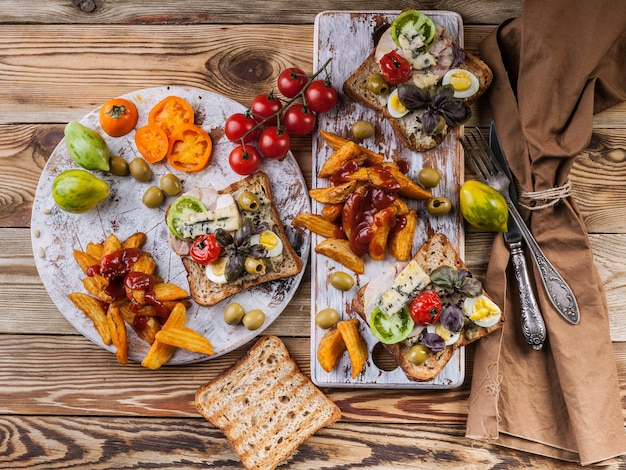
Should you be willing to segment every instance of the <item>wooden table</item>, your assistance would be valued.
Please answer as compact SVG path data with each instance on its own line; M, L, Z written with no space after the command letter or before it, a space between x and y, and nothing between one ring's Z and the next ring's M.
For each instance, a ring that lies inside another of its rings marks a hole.
M36 185L48 157L62 137L64 125L85 115L109 98L146 87L176 84L192 86L220 93L248 105L256 94L269 90L281 69L294 64L312 72L313 23L316 13L328 9L355 9L356 3L320 0L298 4L288 1L230 2L88 0L28 2L5 0L0 3L0 299L0 468L56 468L69 466L95 468L240 468L240 462L221 433L198 415L192 403L196 389L235 362L249 346L204 363L149 371L134 363L126 367L118 366L113 356L84 338L69 324L51 302L35 269L29 225ZM466 382L451 392L351 389L324 389L343 411L342 421L308 439L286 468L433 468L443 464L462 467L574 468L568 464L469 440L464 437L474 348L468 347ZM626 391L626 322L623 312L626 296L626 105L616 106L593 119L596 133L589 150L579 156L571 174L575 197L583 213L610 308L612 337L624 395ZM522 2L480 0L461 5L444 0L412 3L415 8L457 10L464 19L466 48L476 53L478 44L497 24L520 13ZM304 372L309 373L310 274L309 270L289 307L266 332L281 337ZM485 271L493 235L467 230L466 249L468 265L480 278ZM292 148L307 180L311 182L311 139L296 139ZM488 104L482 99L475 107L471 125L486 127L491 119ZM398 10L397 1L364 1L357 8L365 10Z

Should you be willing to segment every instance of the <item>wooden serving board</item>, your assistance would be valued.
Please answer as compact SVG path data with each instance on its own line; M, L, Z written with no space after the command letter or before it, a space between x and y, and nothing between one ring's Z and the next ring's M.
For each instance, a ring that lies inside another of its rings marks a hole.
M438 168L443 180L432 190L433 196L446 196L452 201L458 201L458 194L464 173L462 154L458 139L463 131L463 127L452 130L450 135L435 149L421 153L409 150L396 138L386 119L381 115L351 100L341 92L343 83L374 49L373 33L378 26L390 23L400 12L325 11L317 15L315 23L314 52L314 70L331 58L328 70L335 88L340 91L339 102L335 109L319 116L318 128L349 138L352 122L361 119L375 123L376 135L365 140L360 144L394 160L402 159L409 163L409 176L416 181L419 171L424 167ZM365 274L357 276L355 285L349 292L340 292L329 285L329 276L336 270L347 271L344 267L323 256L316 254L312 251L311 375L314 382L320 386L443 389L461 386L465 373L465 350L460 348L438 377L431 382L416 382L408 380L400 368L392 369L375 358L380 346L365 324L361 321L361 331L370 351L369 359L363 372L352 380L349 356L345 353L339 363L331 372L324 371L316 360L317 346L325 331L315 325L315 315L319 310L331 307L339 311L343 319L349 318L346 310L359 288L395 261L388 253L384 261L375 261L365 256ZM444 233L464 258L464 235L462 219L457 206L445 217L429 217L425 201L407 201L410 207L417 209L419 221L413 245L413 253L434 233ZM329 182L316 176L323 163L333 151L317 133L313 140L312 187L327 187ZM463 32L461 16L456 13L443 11L423 11L449 31L456 43L463 46ZM312 211L319 214L322 205L313 201ZM312 239L313 247L323 239L315 234Z
M151 165L153 176L148 183L140 183L130 176L117 177L105 172L95 171L94 175L108 182L112 191L109 197L87 213L75 214L64 212L55 205L51 192L53 180L63 170L79 167L69 158L64 138L52 153L41 175L33 205L31 224L33 236L32 241L37 268L46 290L59 310L78 331L101 347L113 351L115 347L104 345L92 322L81 313L66 296L72 292L86 292L82 284L83 274L73 258L73 249L84 250L88 242L103 242L107 235L114 233L122 240L138 230L147 233L146 249L156 261L158 274L164 279L188 290L188 284L181 258L170 249L164 215L168 205L176 199L170 196L159 208L149 209L140 202L144 192L150 185L158 185L162 174L172 173L180 177L185 192L197 187L212 187L218 190L243 178L230 169L228 157L234 145L224 137L223 127L227 116L246 110L242 104L221 95L191 87L172 86L143 89L123 96L136 103L139 113L138 128L145 124L150 108L166 97L172 95L182 97L190 103L195 113L195 122L211 135L213 146L211 160L207 168L199 172L187 173L174 170L164 161ZM260 169L270 176L273 198L292 246L303 262L303 268L298 275L249 288L211 307L203 307L193 303L187 311L186 325L202 333L212 342L216 357L238 348L262 333L280 314L292 298L304 274L310 247L310 234L291 226L291 220L299 213L311 210L306 184L296 159L290 153L281 161L264 159ZM111 138L100 129L97 108L79 122L103 135L112 155L119 155L129 162L139 155L134 140L134 131L123 137ZM263 309L267 320L260 329L249 331L242 325L227 325L223 319L224 307L236 300L248 311L254 308ZM129 338L129 359L140 362L150 346L127 327ZM168 364L183 364L205 360L209 357L178 348Z

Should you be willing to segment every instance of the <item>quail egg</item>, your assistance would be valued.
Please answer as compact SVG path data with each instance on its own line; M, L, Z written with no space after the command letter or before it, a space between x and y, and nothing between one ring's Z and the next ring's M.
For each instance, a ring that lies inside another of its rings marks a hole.
M445 85L451 84L454 89L454 98L469 98L478 92L479 88L479 82L477 77L472 72L462 69L450 69L444 76L442 80L442 84Z
M488 328L495 325L500 320L501 314L500 308L490 299L484 295L480 295L476 297L469 297L465 299L463 306L464 313L472 322L481 327Z
M253 235L250 240L250 245L261 244L267 251L267 257L274 257L278 256L282 253L283 249L283 244L280 238L275 233L270 230L265 230L259 234Z
M388 99L387 106L389 112L392 117L397 118L401 118L406 115L409 111L402 103L399 98L398 94L398 90L396 88L390 95Z

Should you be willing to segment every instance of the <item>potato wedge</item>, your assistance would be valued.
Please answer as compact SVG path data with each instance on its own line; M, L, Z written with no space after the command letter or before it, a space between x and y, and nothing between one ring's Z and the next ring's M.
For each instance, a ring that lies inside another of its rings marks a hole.
M155 370L159 368L169 360L176 348L172 346L161 342L155 339L147 354L142 361L141 365L152 370ZM178 304L172 311L162 328L162 330L168 328L176 328L184 326L186 319L186 309L183 304Z
M137 261L133 264L132 269L134 271L152 275L156 268L156 263L149 253L143 252Z
M337 204L345 202L349 194L355 190L360 183L357 181L348 181L348 182L336 185L332 185L324 188L316 188L309 190L310 197L316 201L325 204Z
M119 364L126 365L128 360L128 348L127 333L125 323L121 314L119 306L111 304L108 309L107 316L110 333L111 331L112 342L116 349L116 357Z
M332 149L336 150L338 149L347 142L350 140L332 133L320 130L319 132L324 140ZM384 160L384 156L364 147L360 146L360 152L366 155L366 161L370 164L381 164Z
M103 257L121 249L121 243L118 237L114 234L110 234L105 240L103 247L103 251L102 255Z
M191 328L182 326L180 327L172 327L164 328L156 334L156 341L172 346L207 355L213 355L214 351L211 342L205 337Z
M399 230L393 232L388 241L388 247L390 252L394 258L400 261L404 261L408 260L411 254L414 236L418 220L417 212L415 210L411 210L404 216L405 220L405 225Z
M83 279L83 284L86 290L95 297L100 300L104 302L109 303L113 301L113 297L105 291L107 287L108 287L109 283L104 277L98 274L94 275Z
M318 345L317 354L317 359L321 367L327 372L332 371L340 357L346 350L346 346L340 331L335 327L327 331L323 336Z
M362 148L354 142L346 140L346 142L333 152L323 164L318 173L318 177L323 178L330 177L343 167L347 162L354 162L359 166L366 161L367 156L362 152Z
M335 238L327 238L318 244L315 248L315 252L325 256L339 263L357 274L364 274L364 260L352 252L350 245L348 240Z
M374 220L372 227L374 234L368 245L368 251L371 258L375 260L380 260L384 259L385 255L388 237L391 230L396 222L396 212L394 207L390 206L377 212L374 216Z
M97 243L89 242L86 247L85 251L92 256L98 260L98 262L100 261L103 255L104 247L102 243Z
M89 318L93 321L94 327L102 339L105 345L111 345L112 340L106 315L106 310L105 303L87 294L76 292L68 295L68 297L74 304L78 308Z
M136 232L123 241L121 245L121 249L132 248L140 248L146 243L147 237L145 233L141 232Z
M392 175L397 180L400 185L400 189L398 194L410 199L425 200L432 198L431 192L425 189L418 184L399 170L396 165L383 165Z
M156 332L161 329L161 324L155 316L140 316L141 320L136 320L138 314L131 309L130 301L125 299L126 300L119 304L121 314L127 324L132 327L138 336L149 344L153 344L155 340Z
M90 253L79 250L73 250L73 255L76 262L85 275L87 272L92 266L100 265L100 258L97 258L90 254Z
M338 220L341 216L343 208L343 204L329 204L322 207L321 212L322 217L330 222L334 222Z
M367 346L360 333L359 329L360 321L356 318L350 318L352 319L340 321L337 325L337 327L342 337L349 355L352 367L352 378L356 378L362 371L367 361L368 355Z
M154 293L156 300L163 302L164 301L170 301L184 299L190 296L189 295L188 292L184 289L174 284L170 283L159 283L154 285Z
M309 213L300 213L292 220L292 225L296 227L302 227L306 228L312 232L322 236L326 238L337 237L342 234L340 228L332 222L330 222L320 215Z

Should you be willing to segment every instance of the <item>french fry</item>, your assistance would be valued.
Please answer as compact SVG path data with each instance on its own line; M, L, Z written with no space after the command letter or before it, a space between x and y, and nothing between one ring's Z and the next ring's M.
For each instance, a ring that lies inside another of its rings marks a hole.
M100 261L103 256L104 247L102 243L97 243L89 242L86 247L86 252L95 258L99 261Z
M143 252L137 261L133 264L132 269L134 271L152 275L156 268L156 263L149 253Z
M396 212L394 206L390 206L375 213L372 227L374 234L368 245L368 251L371 258L375 260L380 260L384 259L389 234L391 229L396 222Z
M88 269L93 266L99 265L100 261L100 258L97 258L86 252L79 250L73 250L73 254L74 258L78 265L80 267L84 274L87 274Z
M330 222L320 215L309 213L300 213L292 220L292 225L296 227L302 227L306 228L312 232L320 235L326 238L336 237L340 234L340 230L338 226L331 222Z
M173 346L160 342L155 338L148 352L142 361L141 365L152 370L158 369L170 359L176 348ZM171 328L183 327L186 320L186 309L183 304L178 304L172 311L169 316L162 329Z
M397 216L403 216L407 214L408 214L409 210L407 203L402 199L398 198L395 198L391 204L391 206L395 207Z
M332 238L327 238L318 244L315 248L315 252L325 256L339 263L357 274L364 274L364 260L351 251L349 241L344 239Z
M201 334L190 328L186 327L169 327L163 329L156 334L156 341L172 346L207 355L213 355L214 351L211 342Z
M347 142L350 140L339 136L335 134L324 131L320 131L320 134L326 143L334 150L338 149ZM364 147L359 146L362 153L366 155L367 159L366 161L370 164L381 164L384 160L384 156Z
M156 332L161 329L161 325L156 316L146 316L145 320L141 326L141 328L138 328L136 322L137 313L132 310L130 301L126 299L121 299L123 300L119 305L120 311L126 323L131 326L138 336L149 344L153 344L155 340Z
M346 351L346 346L340 331L335 327L327 331L323 336L319 343L317 353L317 358L320 365L326 372L332 371L341 355Z
M321 210L321 216L330 222L334 222L338 220L341 216L343 208L343 204L339 203L340 204L331 204L323 206Z
M388 241L388 247L390 252L394 258L400 261L404 261L408 260L411 254L414 235L418 221L417 212L414 210L410 210L405 216L405 225L399 230L393 232Z
M91 294L100 300L104 302L109 303L113 301L113 297L104 290L108 287L109 283L104 277L98 274L94 275L83 279L83 284L86 290Z
M156 300L163 302L164 301L170 301L184 299L190 296L189 295L186 290L174 284L170 283L159 283L154 285L154 293Z
M106 315L105 304L99 300L89 295L78 292L68 294L68 297L74 304L78 308L89 318L93 321L94 327L101 337L105 345L110 345L112 340Z
M323 188L316 188L309 190L310 197L316 201L325 204L336 204L345 202L349 194L355 190L360 183L357 181L348 181L348 182Z
M121 242L115 234L110 234L105 240L103 247L103 257L121 249Z
M337 324L337 328L342 337L349 355L352 366L352 378L356 378L361 372L366 363L368 356L368 352L367 347L359 331L359 321L356 317L351 319L341 321Z
M116 357L119 364L126 365L128 360L128 344L126 327L120 311L120 307L113 304L108 307L107 317L113 345L116 347Z
M132 248L141 248L145 243L147 238L145 233L141 232L136 232L123 241L121 245L121 249Z
M333 152L326 160L323 164L318 173L318 177L322 178L331 176L343 167L347 162L354 162L359 166L366 161L367 156L362 151L362 149L359 145L352 141L346 140L346 142Z
M431 192L423 188L399 170L396 165L383 165L400 184L400 189L398 193L399 194L410 199L425 200L432 198Z

